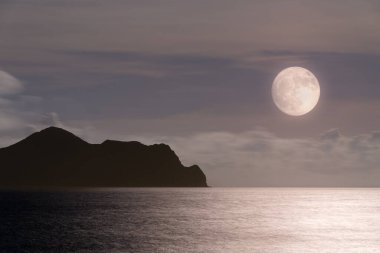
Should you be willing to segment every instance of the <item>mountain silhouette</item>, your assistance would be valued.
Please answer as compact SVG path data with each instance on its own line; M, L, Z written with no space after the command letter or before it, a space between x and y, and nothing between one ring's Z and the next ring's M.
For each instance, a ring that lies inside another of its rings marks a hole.
M17 143L0 149L1 172L0 181L0 186L5 187L21 186L44 187L165 187L207 187L206 177L200 168L196 165L188 167L183 166L178 157L168 145L162 144L156 144L148 146L135 141L127 142L107 140L100 144L90 144L71 133L63 129L54 126L33 134Z

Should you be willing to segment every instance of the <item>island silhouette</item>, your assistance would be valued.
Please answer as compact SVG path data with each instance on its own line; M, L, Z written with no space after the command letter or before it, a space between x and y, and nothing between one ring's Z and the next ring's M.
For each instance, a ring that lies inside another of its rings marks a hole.
M34 133L28 137L10 146L0 149L1 172L0 181L0 187L134 187L207 187L206 176L197 165L186 167L182 164L173 150L166 144L145 145L136 141L125 142L121 141L107 140L100 144L91 144L63 129L55 127L50 127L38 132Z

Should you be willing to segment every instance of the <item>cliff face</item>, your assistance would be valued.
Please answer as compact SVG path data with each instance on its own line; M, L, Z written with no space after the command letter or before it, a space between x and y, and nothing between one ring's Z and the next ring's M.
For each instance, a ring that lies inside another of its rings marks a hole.
M39 186L68 187L73 186L96 187L207 187L206 177L200 168L196 165L188 167L183 166L175 153L167 144L157 144L149 146L136 142L106 141L101 144L89 144L69 132L59 128L51 127L34 134L15 144L5 148L0 149L0 159L1 163L0 172L0 186Z

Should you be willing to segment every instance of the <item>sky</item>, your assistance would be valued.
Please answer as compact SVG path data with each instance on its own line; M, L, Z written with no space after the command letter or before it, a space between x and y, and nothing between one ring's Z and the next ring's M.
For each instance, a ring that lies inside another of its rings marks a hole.
M199 164L212 186L380 186L380 82L378 77L380 68L380 3L376 0L342 0L322 1L300 0L257 1L239 0L195 0L191 1L157 0L5 0L0 2L0 146L4 147L50 125L62 127L93 143L99 143L106 139L137 140L147 144L165 142L171 146L185 165ZM318 78L321 89L320 101L310 113L299 117L291 117L278 110L272 101L271 86L276 75L283 69L292 66L308 68Z

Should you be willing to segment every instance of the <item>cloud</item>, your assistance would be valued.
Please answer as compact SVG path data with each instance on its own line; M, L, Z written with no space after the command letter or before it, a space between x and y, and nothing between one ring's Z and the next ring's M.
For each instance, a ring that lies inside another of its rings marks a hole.
M23 88L23 86L21 82L17 79L8 73L0 70L0 95L9 94L19 93Z
M14 101L8 96L14 95L22 91L24 87L22 83L16 78L10 74L4 71L0 71L0 117L1 121L0 122L0 130L11 129L20 124L20 119L12 113L12 108Z
M320 137L321 140L337 140L341 137L341 133L340 133L339 129L335 128L333 129L331 129L327 131L326 132L321 134Z
M99 50L95 51L87 50L52 50L58 57L70 57L74 63L76 69L85 67L85 71L97 73L102 72L107 74L137 76L152 78L159 78L171 76L198 75L206 73L227 70L225 69L239 67L237 59L225 57L218 57L209 55L191 54L172 54L154 53L120 50Z
M66 1L60 0L47 4L42 1L15 1L2 3L3 17L7 21L2 24L11 39L4 41L20 48L26 41L22 38L28 37L28 44L42 49L51 48L101 49L105 46L112 49L125 49L142 51L171 52L211 52L221 54L247 53L254 50L273 49L290 49L329 51L354 51L379 52L377 45L380 40L378 25L379 21L379 3L370 0L360 1L299 1L290 0L278 1L250 1L240 0L232 2L227 0L213 1L157 1L150 3L143 1L84 1ZM42 14L52 12L56 15L48 16Z
M205 172L211 185L218 186L290 186L355 187L380 186L380 141L378 132L353 136L342 136L338 129L333 129L323 134L318 138L282 138L263 130L254 130L237 133L229 132L209 132L196 134L185 137L171 137L151 138L133 137L147 143L164 142L172 146L184 163L188 165L198 163Z
M16 78L10 74L4 71L0 71L0 145L9 144L13 142L20 133L24 130L26 125L25 118L22 111L15 109L17 103L18 95L24 88L23 84Z
M48 113L36 109L41 102L41 98L34 96L21 94L25 89L24 84L14 76L4 71L0 71L0 147L6 146L12 144L30 134L48 126L64 127L77 133L81 133L76 128L72 128L63 124L59 118L58 114L54 112Z

